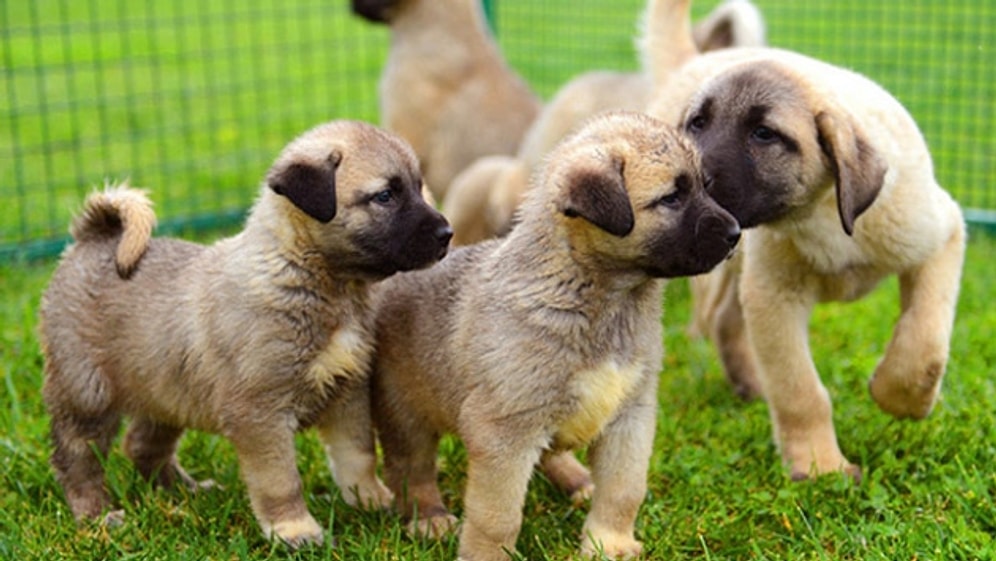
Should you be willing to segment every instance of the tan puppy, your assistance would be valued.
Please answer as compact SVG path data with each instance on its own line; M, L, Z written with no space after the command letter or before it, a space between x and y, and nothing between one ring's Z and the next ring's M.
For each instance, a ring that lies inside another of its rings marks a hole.
M364 388L372 347L368 294L370 284L396 272L426 266L444 256L450 234L446 221L420 197L421 180L414 154L403 141L367 124L340 121L317 127L290 143L273 165L242 233L207 247L174 239L149 239L155 218L144 193L121 186L91 196L71 229L76 242L64 255L44 296L41 308L41 343L46 360L44 397L51 418L54 447L52 463L76 519L94 519L112 505L103 484L102 456L106 455L124 414L132 418L122 447L142 475L160 484L199 485L182 470L175 456L177 441L186 427L218 433L233 441L254 512L265 534L295 545L322 541L322 528L307 511L295 462L294 432L315 425L326 448L335 479L349 504L389 505L392 496L374 475L375 460L368 406L349 395Z
M447 194L443 208L454 229L453 246L468 245L494 237L506 235L513 225L513 215L521 200L527 187L530 170L524 162L512 156L495 155L480 158L455 178Z
M455 176L479 157L515 153L526 130L540 110L540 100L505 62L487 27L479 0L352 0L353 11L371 21L387 23L391 26L391 48L380 82L381 121L383 125L409 141L420 160L427 184L437 199L442 200Z
M859 299L887 275L898 274L901 294L901 314L890 343L870 382L871 395L883 410L899 418L927 416L935 402L945 370L964 253L965 230L959 206L936 182L927 145L912 118L897 100L866 77L798 54L774 49L745 49L719 52L694 59L662 89L655 113L671 123L681 120L702 151L704 164L711 181L710 192L749 229L740 258L695 282L700 327L715 338L729 376L745 395L761 392L769 403L776 441L794 479L840 470L856 475L861 473L840 452L833 426L830 400L808 352L808 319L816 301Z
M473 163L455 178L443 202L443 210L455 229L453 244L462 245L505 234L512 226L510 220L528 185L528 178L539 166L544 156L563 138L592 116L608 110L644 110L652 98L655 85L699 52L736 46L763 45L765 40L764 22L757 8L749 0L725 0L692 29L690 18L690 0L649 0L642 21L642 29L638 43L642 70L637 72L593 71L577 76L562 87L543 109L526 133L515 158L486 158Z
M469 560L503 559L515 547L528 481L539 461L559 486L570 488L574 482L560 478L584 469L564 451L587 446L595 488L581 552L588 556L600 548L612 558L638 554L642 546L633 536L635 517L644 497L655 423L657 377L662 364L661 279L704 272L728 255L740 235L736 221L705 194L695 152L684 138L644 114L622 113L598 117L554 151L520 209L519 224L506 238L462 248L428 271L392 277L378 287L377 353L372 381L375 422L385 455L385 480L401 500L402 512L417 516L420 530L436 534L453 524L436 487L436 449L441 433L456 432L466 444L469 464L459 558Z

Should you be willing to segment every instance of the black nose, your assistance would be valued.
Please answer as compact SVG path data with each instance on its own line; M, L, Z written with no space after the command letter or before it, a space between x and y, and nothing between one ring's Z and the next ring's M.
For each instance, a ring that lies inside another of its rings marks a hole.
M741 236L741 230L738 224L734 223L727 232L725 240L730 247L734 247L738 242Z
M441 245L445 245L449 243L449 242L453 236L453 229L449 224L445 224L436 229L435 236Z

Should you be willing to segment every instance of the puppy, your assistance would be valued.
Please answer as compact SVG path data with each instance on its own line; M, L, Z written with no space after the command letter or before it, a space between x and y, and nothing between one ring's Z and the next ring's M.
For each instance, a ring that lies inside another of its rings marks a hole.
M275 536L293 546L322 541L322 527L308 514L295 461L294 432L315 425L326 447L335 480L350 504L386 505L392 496L377 478L369 407L349 394L363 387L373 346L368 291L371 284L398 271L424 267L443 257L452 231L442 216L423 202L417 160L405 142L370 125L340 120L314 128L289 144L272 166L242 233L207 247L174 239L149 239L155 218L145 194L122 185L91 196L71 228L75 242L64 255L42 299L40 335L46 374L43 395L51 418L52 464L76 519L94 519L112 505L103 484L102 462L124 414L132 418L122 446L141 474L159 484L199 486L179 465L174 451L184 428L221 433L233 443L256 518L267 536Z
M592 116L610 110L643 111L651 100L655 85L700 52L737 46L762 45L765 40L764 21L756 7L747 0L726 0L695 26L691 26L689 0L649 0L642 21L642 31L637 42L641 60L641 71L623 72L604 70L587 72L576 77L563 86L542 110L526 132L515 158L507 157L484 158L472 164L455 177L443 201L444 212L454 228L454 245L462 245L505 234L512 226L511 219L528 185L528 176L538 168L543 158L558 142Z
M453 246L468 245L491 238L506 235L513 225L513 215L528 185L529 169L524 162L512 156L495 155L480 158L455 178L446 196L443 208L454 230Z
M390 24L391 46L379 87L382 124L410 142L420 160L428 186L437 199L442 200L455 176L479 157L515 153L526 130L540 110L541 102L522 79L507 65L487 27L479 0L352 0L353 12L371 21Z
M420 531L438 534L454 524L436 488L436 450L441 433L456 433L466 445L469 465L459 549L461 560L505 559L516 543L527 486L534 465L540 462L556 484L569 489L588 475L568 451L587 446L594 492L581 550L587 556L600 549L613 558L638 554L642 546L633 536L635 517L644 497L655 424L657 378L662 360L661 279L705 272L727 256L739 238L739 225L705 193L697 155L689 142L654 119L630 112L597 117L553 151L519 211L518 224L507 237L461 248L437 266L422 272L395 276L378 286L376 310L377 349L371 381L375 424L384 452L386 482Z
M525 135L518 153L529 169L535 169L546 154L563 138L592 116L605 111L618 110L644 111L652 98L654 84L663 80L689 60L703 52L740 46L759 46L765 43L764 21L755 5L748 0L727 0L716 7L706 18L692 26L690 14L690 0L649 0L640 21L640 32L636 42L640 61L640 70L636 72L622 72L598 70L579 75L563 86L543 109Z
M663 89L654 113L671 122L679 119L701 149L712 195L749 230L740 258L695 282L700 329L714 337L729 377L744 395L762 394L769 403L775 439L794 479L835 471L861 475L839 450L831 415L831 404L808 351L808 319L816 301L859 299L887 275L899 275L901 314L892 338L870 382L871 395L883 410L899 418L922 418L932 411L945 370L964 254L965 226L958 204L937 183L924 139L910 115L895 98L864 76L794 53L773 49L741 49L706 55L692 61Z

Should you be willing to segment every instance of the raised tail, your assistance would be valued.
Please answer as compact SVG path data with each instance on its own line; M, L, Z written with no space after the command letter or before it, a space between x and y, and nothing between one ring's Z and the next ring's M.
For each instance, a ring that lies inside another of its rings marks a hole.
M82 212L74 219L69 232L78 243L83 243L119 237L116 253L116 266L118 274L123 278L130 276L147 249L156 220L152 207L152 203L148 198L145 191L132 188L126 183L106 186L103 191L93 193L86 199Z
M642 59L643 70L651 75L655 83L659 85L675 70L699 52L693 38L691 22L690 5L691 0L648 0L641 24L641 32L637 42L637 47Z

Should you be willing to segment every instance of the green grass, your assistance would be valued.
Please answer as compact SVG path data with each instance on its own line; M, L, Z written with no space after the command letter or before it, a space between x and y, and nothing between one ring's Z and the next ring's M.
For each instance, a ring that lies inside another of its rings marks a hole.
M743 404L728 391L711 346L683 335L689 312L686 282L671 282L665 294L666 359L661 375L660 412L648 494L638 521L638 537L644 541L648 559L996 559L996 471L996 384L992 376L996 358L996 311L990 304L996 270L996 239L978 235L970 242L943 399L929 418L921 422L897 421L878 411L865 390L866 380L886 344L899 307L896 282L887 282L869 297L853 304L819 306L812 319L813 357L834 400L837 431L844 453L863 467L865 479L859 486L837 475L799 484L787 480L772 444L766 406L759 402ZM38 301L54 264L2 265L0 339L3 391L0 400L0 474L0 559L453 559L457 550L454 538L439 543L408 538L395 515L355 511L344 504L332 482L315 435L306 431L298 439L299 462L312 512L336 539L337 545L292 554L263 540L253 519L230 444L217 436L188 432L179 454L193 476L218 480L225 488L194 495L149 489L116 448L108 459L108 486L128 513L124 526L110 530L94 526L76 527L48 464L47 418L41 400L42 362L35 333ZM522 557L530 559L567 559L575 550L585 511L574 507L539 476L531 484L519 546ZM451 440L443 446L441 483L447 502L459 512L465 465L462 446Z
M349 17L346 4L315 0L202 3L50 0L0 3L0 221L0 448L0 559L452 559L456 540L437 543L407 538L394 515L351 510L340 500L313 434L300 435L298 450L311 510L339 544L293 554L262 539L251 514L230 444L216 436L192 433L184 439L180 456L195 477L216 479L225 489L190 496L148 488L116 450L108 459L110 490L130 515L121 528L76 527L48 465L47 419L40 398L42 362L35 335L38 300L54 263L10 261L29 243L46 253L55 248L86 191L110 177L150 187L166 232L189 233L181 225L217 224L219 214L235 222L256 192L256 185L284 142L311 125L338 116L376 121L376 79L386 48L386 32ZM673 282L666 291L666 360L662 374L659 424L649 492L638 525L651 559L996 559L996 427L996 348L996 312L992 307L995 241L979 235L971 242L943 400L925 422L896 422L878 411L864 389L897 315L897 287L890 281L861 303L819 306L812 320L814 358L834 399L838 435L845 455L865 468L861 486L835 476L792 485L779 467L764 403L742 404L728 391L711 347L683 336L689 310L686 283ZM767 16L770 42L855 68L880 81L911 109L929 140L940 180L965 206L996 208L993 44L996 10L989 2L888 2L756 0ZM509 59L545 97L571 76L593 68L635 69L631 37L642 0L497 1L500 42ZM564 560L574 552L585 511L573 508L540 477L532 483L519 547L523 558ZM447 500L458 511L465 464L461 445L449 440L444 447L442 485ZM710 10L714 2L694 2L696 16Z

